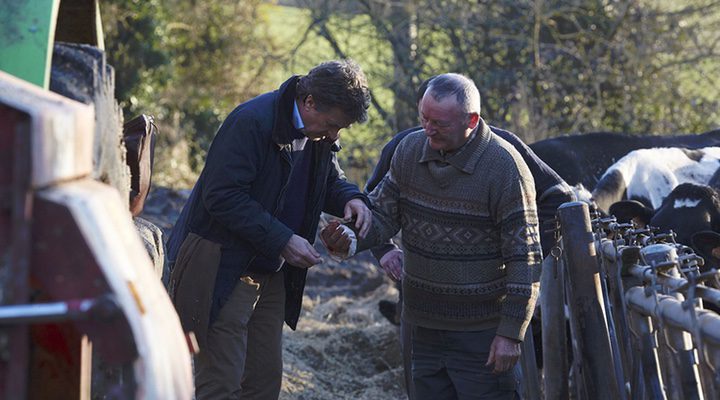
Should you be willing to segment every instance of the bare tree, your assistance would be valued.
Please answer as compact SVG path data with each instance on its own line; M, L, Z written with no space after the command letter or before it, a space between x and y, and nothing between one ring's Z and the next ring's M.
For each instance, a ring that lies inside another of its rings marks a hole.
M691 0L678 5L632 0L603 1L595 0L452 0L434 1L400 0L393 1L363 0L349 2L305 0L304 4L312 9L312 19L320 36L331 42L338 55L348 54L336 37L342 34L342 23L331 24L332 16L342 15L341 22L363 15L374 29L375 37L367 39L386 42L393 52L385 82L394 94L393 113L388 113L386 104L377 104L389 127L399 129L416 124L414 89L426 76L451 71L463 73L473 78L481 90L484 117L518 132L531 140L568 132L606 130L639 133L663 133L706 130L720 123L717 77L720 66L718 47L720 40L720 1ZM708 89L707 96L696 87L693 93L688 92L694 81Z

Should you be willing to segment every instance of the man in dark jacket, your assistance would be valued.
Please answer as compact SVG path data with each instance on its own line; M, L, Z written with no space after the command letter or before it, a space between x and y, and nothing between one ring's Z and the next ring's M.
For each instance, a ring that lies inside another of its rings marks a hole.
M358 65L351 61L334 61L320 64L303 77L293 76L276 91L262 95L238 106L225 120L211 145L204 168L172 237L182 243L176 254L169 255L176 263L170 279L170 292L184 328L195 332L201 350L195 361L196 398L201 399L277 399L281 388L282 368L282 321L295 329L299 316L307 268L322 262L313 245L321 210L349 220L354 217L361 236L368 230L371 218L366 199L356 186L346 182L336 160L338 132L352 123L366 121L369 96L366 79Z

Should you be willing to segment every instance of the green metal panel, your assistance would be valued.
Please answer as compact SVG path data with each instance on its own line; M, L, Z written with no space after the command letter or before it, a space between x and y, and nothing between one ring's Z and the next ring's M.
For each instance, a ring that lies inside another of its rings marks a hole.
M8 73L46 89L49 85L52 44L54 39L56 19L60 0L0 0L0 69Z

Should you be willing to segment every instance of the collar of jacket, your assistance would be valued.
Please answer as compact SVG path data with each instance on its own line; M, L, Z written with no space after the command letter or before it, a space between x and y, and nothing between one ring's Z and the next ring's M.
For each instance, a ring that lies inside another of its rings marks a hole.
M477 132L476 136L469 142L456 152L452 154L443 156L440 152L431 148L427 139L423 146L422 153L418 163L425 163L433 161L449 164L467 174L473 173L481 156L487 148L491 138L492 133L489 126L481 118L479 124L476 128Z
M295 129L292 124L292 117L293 107L292 103L296 97L296 89L300 76L294 75L284 82L277 91L274 104L274 115L272 135L272 139L278 146L280 150L291 151L294 138L291 133L291 129ZM336 142L329 143L331 151L338 152L341 148L337 140Z

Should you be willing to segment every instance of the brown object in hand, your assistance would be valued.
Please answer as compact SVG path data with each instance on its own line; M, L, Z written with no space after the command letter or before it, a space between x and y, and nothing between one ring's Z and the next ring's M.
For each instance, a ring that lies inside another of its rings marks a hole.
M129 208L132 215L137 217L142 211L144 206L144 202L150 190L152 169L154 157L154 149L157 129L152 116L142 114L125 123L123 127L123 135L127 153L126 162L130 169L131 175L131 188L129 198Z

